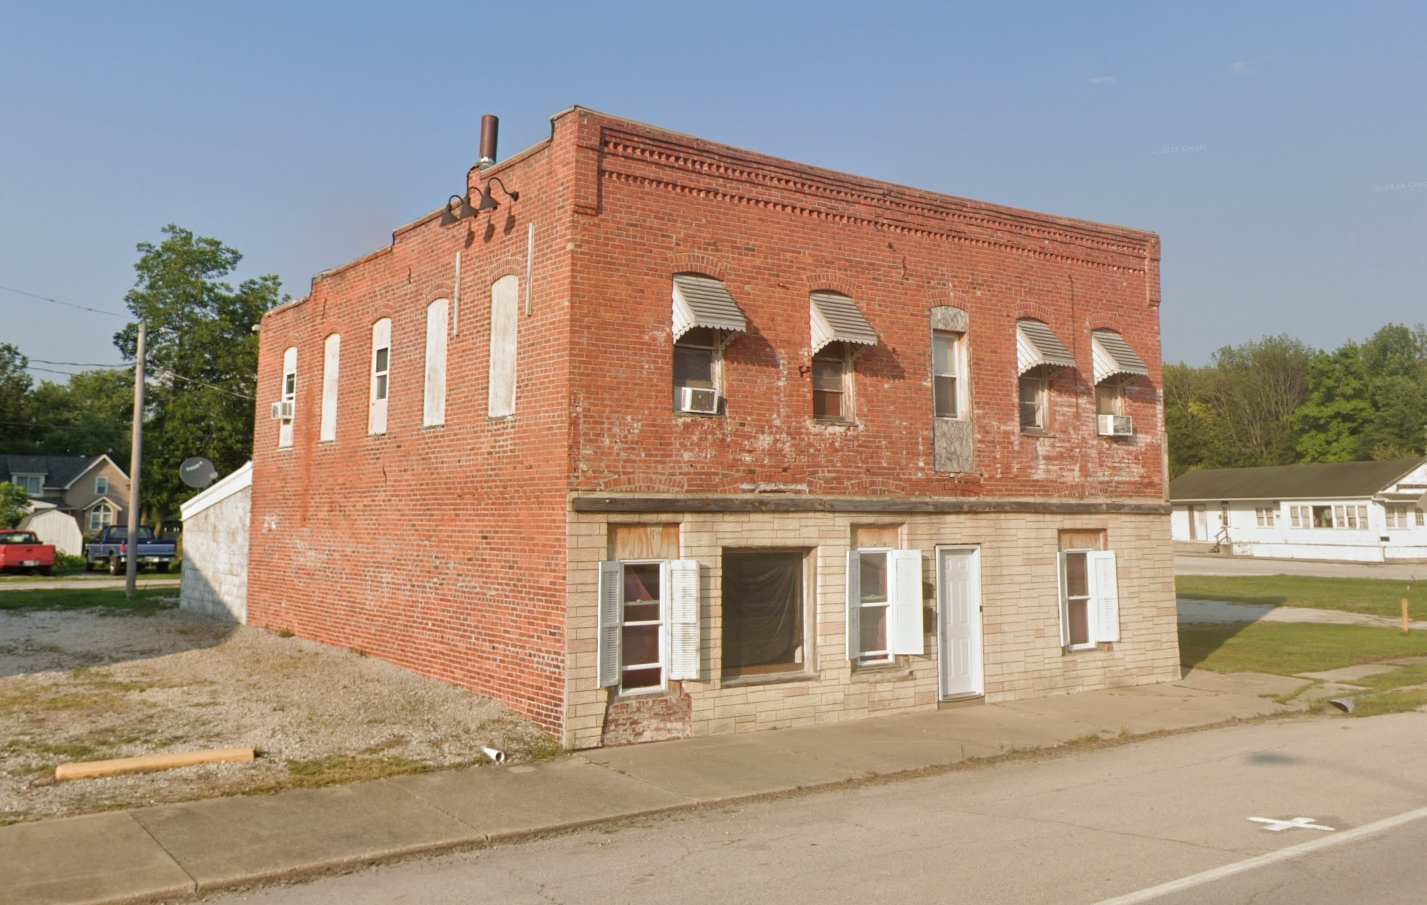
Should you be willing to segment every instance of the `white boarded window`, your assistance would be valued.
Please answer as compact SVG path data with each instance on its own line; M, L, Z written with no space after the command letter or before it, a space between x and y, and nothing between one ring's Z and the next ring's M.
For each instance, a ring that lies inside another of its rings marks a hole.
M513 415L515 408L518 298L519 282L516 276L508 275L494 282L491 291L491 307L488 418L501 418Z
M295 406L297 370L297 347L289 347L284 354L281 399L283 404L282 411L283 416L280 421L279 447L291 447L293 443L293 422L295 415Z
M423 419L423 426L443 425L445 417L447 340L449 309L449 300L439 298L427 307Z
M328 336L324 343L324 361L322 398L320 420L320 441L334 441L336 436L336 425L338 390L339 386L340 335L335 333Z
M887 663L897 655L921 655L923 651L921 566L921 553L915 550L859 549L848 552L847 631L847 658L862 664Z
M373 324L372 341L371 378L369 416L369 434L386 434L390 387L391 319L384 318Z

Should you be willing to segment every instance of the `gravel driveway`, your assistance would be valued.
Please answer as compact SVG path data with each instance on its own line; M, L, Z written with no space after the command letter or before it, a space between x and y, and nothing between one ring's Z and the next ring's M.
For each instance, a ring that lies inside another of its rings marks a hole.
M219 624L169 608L143 614L121 610L0 611L0 824L142 804L325 784L480 762L482 744L501 749L518 761L554 751L550 738L505 705L421 677L362 655L260 630ZM251 747L260 751L254 763L202 766L158 773L55 783L52 770L59 763L223 747Z

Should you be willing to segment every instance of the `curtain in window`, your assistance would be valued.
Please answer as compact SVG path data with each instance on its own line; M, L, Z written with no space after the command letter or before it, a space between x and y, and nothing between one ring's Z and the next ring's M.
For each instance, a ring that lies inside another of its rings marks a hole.
M725 553L723 577L723 666L731 668L777 663L792 663L802 639L801 610L802 555L797 553Z

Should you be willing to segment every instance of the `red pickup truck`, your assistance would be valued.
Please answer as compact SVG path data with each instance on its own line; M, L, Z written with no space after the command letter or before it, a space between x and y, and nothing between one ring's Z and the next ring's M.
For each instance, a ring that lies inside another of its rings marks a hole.
M34 532L17 530L0 530L0 572L9 569L25 571L37 570L43 575L51 575L55 561L55 549L53 545L41 544Z

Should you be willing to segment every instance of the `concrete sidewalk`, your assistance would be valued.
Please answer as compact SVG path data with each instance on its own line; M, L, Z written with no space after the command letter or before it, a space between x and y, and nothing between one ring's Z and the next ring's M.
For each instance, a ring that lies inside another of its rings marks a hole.
M875 776L939 767L1024 749L1052 747L1089 736L1112 737L1185 729L1301 709L1305 704L1277 705L1266 696L1291 692L1305 683L1300 679L1254 674L1219 675L1193 671L1179 683L1112 690L995 705L977 705L842 724L596 750L533 765L473 768L268 796L223 798L0 827L0 905L107 903L161 900L409 855L472 847L614 819L805 789Z

